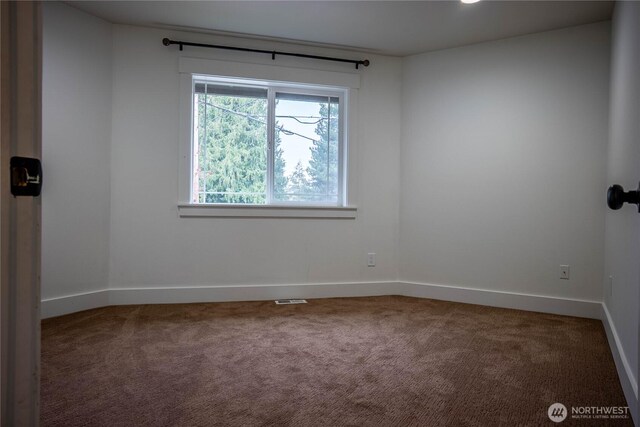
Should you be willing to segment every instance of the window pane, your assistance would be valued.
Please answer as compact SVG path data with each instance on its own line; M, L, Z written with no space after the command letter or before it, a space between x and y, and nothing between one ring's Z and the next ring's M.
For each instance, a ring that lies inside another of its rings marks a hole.
M194 112L193 203L247 203L262 204L266 203L267 179L267 104L266 89L242 87L212 85L205 82L196 82L194 93Z
M274 200L283 202L338 203L338 166L339 100L334 97L280 93L276 93L276 119L274 189Z

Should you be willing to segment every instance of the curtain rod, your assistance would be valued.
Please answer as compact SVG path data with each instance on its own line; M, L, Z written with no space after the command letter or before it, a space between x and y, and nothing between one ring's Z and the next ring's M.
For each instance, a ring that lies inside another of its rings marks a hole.
M196 43L180 41L175 41L168 38L163 38L162 42L164 46L179 45L179 49L182 51L184 46L189 46L210 48L230 50L259 53L271 54L273 61L276 55L290 56L315 59L330 61L342 62L355 64L355 68L358 69L360 64L368 68L370 61L366 59L362 60L354 60L331 57L285 52L246 48L219 45Z

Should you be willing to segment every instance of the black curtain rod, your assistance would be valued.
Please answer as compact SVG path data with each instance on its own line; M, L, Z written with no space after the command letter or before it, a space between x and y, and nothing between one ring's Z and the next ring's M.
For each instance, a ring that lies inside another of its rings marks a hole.
M276 55L290 56L315 59L349 63L355 64L355 68L358 69L360 64L368 68L370 61L366 59L362 60L353 60L331 57L294 53L256 49L245 48L228 46L177 41L172 40L168 38L163 38L162 42L164 46L179 45L180 50L183 50L183 46L189 46L210 48L241 51L248 52L271 54L273 61Z

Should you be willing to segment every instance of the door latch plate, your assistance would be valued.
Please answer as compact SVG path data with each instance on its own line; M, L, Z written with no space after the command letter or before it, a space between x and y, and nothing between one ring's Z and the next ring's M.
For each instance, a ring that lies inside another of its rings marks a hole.
M42 167L39 159L15 156L10 159L11 185L11 193L15 196L29 196L36 197L40 195L42 186Z

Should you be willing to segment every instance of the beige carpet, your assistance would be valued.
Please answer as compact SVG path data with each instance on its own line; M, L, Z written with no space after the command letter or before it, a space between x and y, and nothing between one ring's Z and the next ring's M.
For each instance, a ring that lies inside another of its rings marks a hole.
M396 296L310 300L307 305L277 306L269 302L121 306L97 309L42 321L42 422L44 426L435 426L554 425L546 415L550 403L560 402L567 406L626 406L601 321ZM568 419L560 425L603 425L602 421ZM609 425L622 426L632 425L629 420L609 420Z

